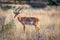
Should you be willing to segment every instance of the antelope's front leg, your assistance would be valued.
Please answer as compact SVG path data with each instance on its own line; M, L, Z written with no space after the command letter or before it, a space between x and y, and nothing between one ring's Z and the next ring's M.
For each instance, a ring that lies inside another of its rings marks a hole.
M23 27L24 33L26 31L25 26L24 24Z
M25 23L23 22L21 22L23 26L23 31L25 32L26 31L25 27Z

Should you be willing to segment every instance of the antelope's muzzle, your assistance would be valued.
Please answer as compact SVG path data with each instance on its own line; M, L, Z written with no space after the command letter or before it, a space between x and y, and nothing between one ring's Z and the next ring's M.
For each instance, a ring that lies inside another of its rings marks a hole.
M15 19L17 15L15 15L14 17Z

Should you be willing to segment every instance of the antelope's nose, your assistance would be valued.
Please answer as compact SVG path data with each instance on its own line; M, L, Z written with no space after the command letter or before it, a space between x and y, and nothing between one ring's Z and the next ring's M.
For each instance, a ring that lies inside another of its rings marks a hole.
M14 17L15 19L17 15L15 15Z
M15 15L14 18L16 17Z

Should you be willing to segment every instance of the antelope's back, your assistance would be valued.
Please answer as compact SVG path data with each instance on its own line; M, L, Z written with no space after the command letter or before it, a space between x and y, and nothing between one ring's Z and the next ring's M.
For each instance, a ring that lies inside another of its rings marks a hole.
M37 18L31 17L21 17L21 20L20 21L25 23L26 24L30 24L28 25L32 24L36 24L34 23L38 21L38 19Z

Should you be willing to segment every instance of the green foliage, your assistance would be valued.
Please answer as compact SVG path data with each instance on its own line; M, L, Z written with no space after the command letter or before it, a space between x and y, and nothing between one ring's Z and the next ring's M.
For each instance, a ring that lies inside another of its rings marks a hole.
M4 30L11 29L13 25L9 23L10 24L3 25L3 28Z
M32 0L28 0L26 1L30 1Z
M15 8L15 6L11 7L14 8Z
M58 5L57 0L48 0L49 4L49 5L53 5L58 6L59 4Z
M8 30L14 28L15 28L15 24L12 22L7 23L9 24L3 25L2 30L3 31Z
M12 8L12 6L5 6L1 7L2 10L6 11Z

